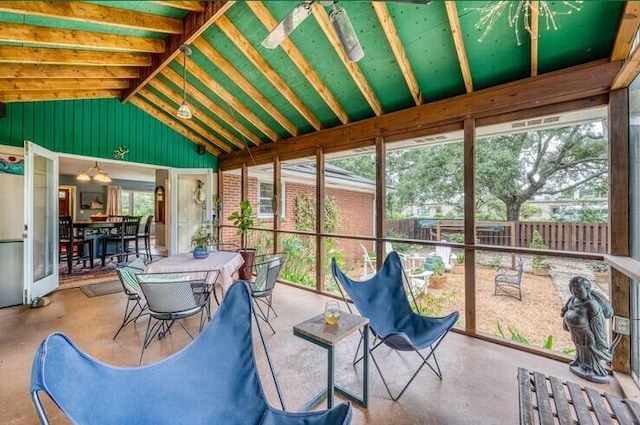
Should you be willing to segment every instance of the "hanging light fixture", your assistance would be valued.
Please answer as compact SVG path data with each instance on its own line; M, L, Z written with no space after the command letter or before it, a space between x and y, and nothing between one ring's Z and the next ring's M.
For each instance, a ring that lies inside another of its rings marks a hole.
M192 50L187 45L182 45L178 48L183 54L183 100L177 112L177 115L179 118L190 119L192 118L192 114L188 105L186 101L187 96L186 85L186 58L192 54Z
M75 179L79 180L77 181L88 182L92 180L99 183L109 183L112 181L108 174L98 165L96 160L95 165L90 167L87 171L83 170L82 169ZM91 173L95 170L95 174L92 177Z

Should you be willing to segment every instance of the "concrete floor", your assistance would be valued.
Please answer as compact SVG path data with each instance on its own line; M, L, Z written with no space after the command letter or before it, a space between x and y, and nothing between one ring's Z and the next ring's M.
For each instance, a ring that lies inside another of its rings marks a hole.
M588 383L571 374L566 364L454 333L449 333L436 353L444 376L442 381L425 368L398 402L391 402L373 365L370 370L370 396L368 409L354 406L353 424L382 424L478 425L518 424L517 367L523 367L620 395L622 390L615 381L605 386ZM29 395L29 379L33 355L38 344L48 334L55 331L64 332L88 354L113 365L136 366L147 319L124 329L115 342L112 337L119 325L126 300L122 293L89 298L77 287L57 291L50 295L52 303L44 308L15 307L0 309L0 424L37 424L37 419ZM271 321L277 332L274 336L268 328L263 328L283 392L287 410L299 410L326 382L326 351L293 335L292 326L322 311L326 297L280 284L276 288L274 303L279 316ZM355 336L340 343L336 351L336 380L351 390L359 391L362 367L355 369L349 364L358 340ZM393 377L392 388L399 388L399 380L409 377L409 367L416 363L414 357L377 350L379 359ZM176 328L170 337L161 341L155 340L145 353L144 363L155 361L184 346L190 341L182 329ZM256 344L256 354L265 391L272 405L278 405L261 346ZM54 424L70 423L44 395L46 407ZM197 325L195 319L188 324L194 330Z

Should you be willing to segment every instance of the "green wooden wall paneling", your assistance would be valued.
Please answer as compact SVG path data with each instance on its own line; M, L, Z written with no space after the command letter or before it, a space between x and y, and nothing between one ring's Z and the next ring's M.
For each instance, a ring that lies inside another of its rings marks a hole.
M121 146L126 146L130 150L123 161L181 168L210 168L217 172L217 158L210 154L198 155L196 145L159 121L130 104L123 104L117 99L95 99L87 100L11 103L6 104L6 117L0 119L0 144L22 147L24 140L29 140L52 151L98 158L112 158L113 150Z

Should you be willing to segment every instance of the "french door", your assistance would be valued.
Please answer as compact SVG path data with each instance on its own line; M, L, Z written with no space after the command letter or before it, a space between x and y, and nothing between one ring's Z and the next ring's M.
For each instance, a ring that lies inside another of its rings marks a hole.
M24 218L24 228L23 232L24 244L24 304L30 304L34 298L41 297L58 288L58 155L31 142L25 141Z

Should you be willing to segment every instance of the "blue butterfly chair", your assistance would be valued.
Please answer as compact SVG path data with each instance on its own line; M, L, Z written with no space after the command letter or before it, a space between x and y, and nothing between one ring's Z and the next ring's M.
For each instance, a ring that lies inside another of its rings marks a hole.
M263 424L267 425L282 424L349 424L351 420L351 407L349 403L343 403L329 410L304 413L294 413L274 409L267 403L256 367L252 337L252 307L249 291L242 282L236 282L229 290L212 321L194 341L180 351L158 362L140 367L114 367L98 361L85 354L63 334L55 333L46 338L37 350L32 368L31 387L32 398L42 424L49 423L38 395L43 390L75 424L137 424L187 424L191 425L204 424ZM278 382L273 377L280 397Z
M362 316L370 319L370 329L375 338L373 345L369 350L372 359L392 400L397 401L402 395L420 371L426 365L442 380L442 375L434 351L448 332L458 320L460 314L456 311L444 317L428 317L415 313L411 308L404 285L405 278L400 257L393 251L388 254L382 267L374 276L362 281L355 281L346 276L338 267L334 258L332 262L332 271L339 288L343 287ZM396 397L392 393L372 352L382 345L401 351L412 351L418 354L423 361ZM429 348L427 355L423 355L420 350ZM434 366L428 361L433 358Z

